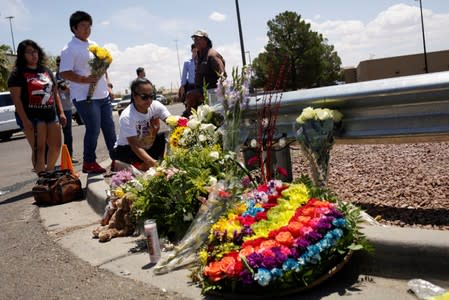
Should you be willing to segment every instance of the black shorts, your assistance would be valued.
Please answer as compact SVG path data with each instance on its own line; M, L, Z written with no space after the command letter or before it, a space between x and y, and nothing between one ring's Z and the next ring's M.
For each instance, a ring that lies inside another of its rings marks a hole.
M134 152L129 145L120 146L120 145L113 149L112 154L112 159L121 161L129 164L133 164L137 162L143 162ZM166 142L164 133L158 133L152 147L146 150L146 151L152 158L156 160L160 160L163 158L165 150L165 144Z

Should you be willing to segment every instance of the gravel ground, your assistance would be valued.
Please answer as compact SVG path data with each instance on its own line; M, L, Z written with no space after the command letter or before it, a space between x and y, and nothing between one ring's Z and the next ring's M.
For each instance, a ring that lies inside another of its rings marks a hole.
M331 152L328 186L341 199L352 202L362 208L369 214L384 224L399 226L415 227L445 230L449 230L449 142L406 144L341 145L335 144ZM293 175L295 179L300 175L309 173L308 165L299 150L292 150ZM298 148L293 145L293 149Z

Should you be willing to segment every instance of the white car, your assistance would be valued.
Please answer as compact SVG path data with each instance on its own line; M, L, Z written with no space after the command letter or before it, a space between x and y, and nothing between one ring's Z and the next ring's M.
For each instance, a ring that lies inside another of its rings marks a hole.
M116 111L117 109L117 107L119 103L122 99L123 98L114 98L111 102L111 106L113 111Z
M15 133L21 131L21 130L17 123L15 115L15 107L13 103L9 92L0 92L0 140L8 140Z
M117 103L116 108L117 111L120 116L122 112L131 102L131 94L127 94L122 97L122 100Z

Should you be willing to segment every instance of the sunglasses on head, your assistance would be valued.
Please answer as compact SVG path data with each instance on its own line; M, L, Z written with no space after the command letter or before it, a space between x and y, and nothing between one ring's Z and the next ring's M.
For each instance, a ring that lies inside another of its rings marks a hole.
M153 94L135 94L138 95L141 99L147 101L145 100L153 99Z

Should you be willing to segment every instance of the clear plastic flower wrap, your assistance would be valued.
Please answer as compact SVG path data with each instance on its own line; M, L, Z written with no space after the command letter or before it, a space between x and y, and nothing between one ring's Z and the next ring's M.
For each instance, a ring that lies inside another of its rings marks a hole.
M207 241L210 231L211 226L233 205L239 200L237 193L230 192L228 191L233 190L232 184L227 184L220 180L210 191L207 201L202 204L195 218L178 246L176 246L173 252L168 258L160 260L154 269L154 273L157 275L165 274L176 269L183 268L197 262L197 252L200 248Z
M301 126L297 132L297 139L301 145L301 149L310 163L312 171L312 179L316 186L325 187L327 183L328 167L331 149L335 141L334 136L340 129L342 114L335 110L323 109L314 109L307 107L296 120Z
M413 292L420 300L440 300L449 299L449 292L448 292L442 288L427 281L422 279L413 279L408 282L408 286Z

